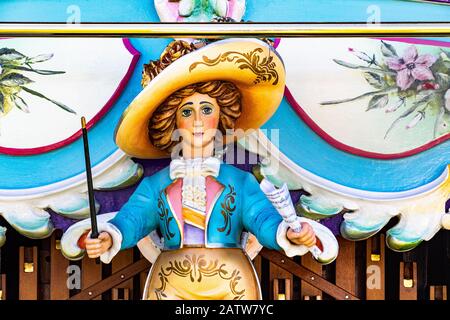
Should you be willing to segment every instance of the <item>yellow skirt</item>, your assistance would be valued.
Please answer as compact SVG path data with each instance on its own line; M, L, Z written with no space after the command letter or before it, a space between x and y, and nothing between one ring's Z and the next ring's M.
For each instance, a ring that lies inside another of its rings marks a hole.
M252 263L242 249L238 248L200 248L186 247L181 249L165 251L161 253L153 265L148 276L143 298L149 300L261 300L261 292L258 279Z

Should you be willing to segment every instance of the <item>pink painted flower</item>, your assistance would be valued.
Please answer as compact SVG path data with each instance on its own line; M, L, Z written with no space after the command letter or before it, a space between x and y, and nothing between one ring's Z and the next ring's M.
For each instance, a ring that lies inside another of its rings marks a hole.
M397 57L387 58L386 62L389 68L397 72L397 84L402 90L406 90L413 84L415 80L419 80L423 81L428 80L434 80L434 76L430 68L435 62L437 58L430 54L419 55L415 46L410 46L405 51L403 57Z

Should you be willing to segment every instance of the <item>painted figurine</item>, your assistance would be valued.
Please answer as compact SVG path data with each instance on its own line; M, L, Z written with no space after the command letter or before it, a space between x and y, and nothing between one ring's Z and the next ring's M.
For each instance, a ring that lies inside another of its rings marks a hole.
M292 231L262 191L254 175L222 162L214 152L224 144L216 141L232 142L243 135L233 133L257 129L273 115L282 99L285 85L285 72L282 60L271 46L261 40L247 39L228 39L214 42L202 47L182 41L173 41L158 60L145 66L143 83L145 87L126 110L116 130L116 144L129 155L140 158L158 158L172 155L170 166L143 180L129 200L111 221L99 224L100 238L86 240L87 254L92 258L100 257L107 264L119 250L132 247L154 230L159 230L162 236L164 248L152 267L144 290L144 299L261 299L260 287L252 263L242 248L241 237L244 230L251 232L263 246L279 251L306 253L306 248L316 244L316 235L310 223L303 222L300 232Z

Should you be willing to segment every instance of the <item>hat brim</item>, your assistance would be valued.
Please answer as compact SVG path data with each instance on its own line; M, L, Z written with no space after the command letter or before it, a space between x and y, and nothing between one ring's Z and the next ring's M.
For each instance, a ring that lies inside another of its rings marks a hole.
M129 155L138 158L149 159L169 157L168 153L158 149L152 145L148 136L148 123L153 113L170 95L178 90L195 83L218 80L228 81L234 83L241 93L241 101L242 109L241 116L236 120L235 130L240 129L244 131L260 128L274 113L280 104L283 97L285 84L285 70L282 60L273 48L264 42L256 39L228 39L215 42L188 54L176 60L159 74L145 87L124 112L116 128L115 137L116 145Z

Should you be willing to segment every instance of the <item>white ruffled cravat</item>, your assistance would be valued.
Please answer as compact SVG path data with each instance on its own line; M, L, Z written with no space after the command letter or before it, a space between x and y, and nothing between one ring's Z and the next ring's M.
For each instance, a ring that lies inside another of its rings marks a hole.
M212 176L217 177L220 169L220 160L215 157L210 157L204 158L185 159L181 158L172 160L170 164L170 178L173 180L179 178L183 178L182 195L182 202L183 206L199 211L204 214L206 211L206 189L205 178L208 176Z

